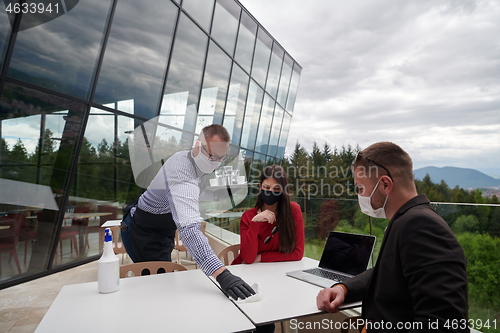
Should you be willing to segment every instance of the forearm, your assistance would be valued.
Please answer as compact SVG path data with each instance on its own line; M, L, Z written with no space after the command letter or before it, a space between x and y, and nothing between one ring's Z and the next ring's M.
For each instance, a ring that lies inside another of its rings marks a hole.
M210 246L206 237L199 229L199 224L193 223L193 224L179 228L179 233L184 245L196 263L204 273L208 276L212 275L225 266L215 254Z
M373 273L373 268L367 270L360 274L354 277L347 279L341 283L346 286L348 291L349 291L345 301L348 302L358 301L362 300L365 290L370 280Z

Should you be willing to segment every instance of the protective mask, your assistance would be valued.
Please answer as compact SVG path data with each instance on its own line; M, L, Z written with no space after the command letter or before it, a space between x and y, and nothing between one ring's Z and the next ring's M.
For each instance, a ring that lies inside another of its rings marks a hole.
M371 197L372 197L380 182L380 178L370 196L366 197L358 194L358 201L362 212L367 215L372 217L379 218L386 218L385 207L388 197L387 195L383 205L383 206L377 209L374 209L371 204Z
M265 190L261 190L260 195L261 198L263 202L267 205L272 205L279 201L281 197L282 193L280 192L279 194L272 191Z
M193 157L194 160L196 164L201 171L206 174L210 174L211 173L220 166L221 162L222 161L211 161L208 156L206 156L202 153L200 149L197 155Z

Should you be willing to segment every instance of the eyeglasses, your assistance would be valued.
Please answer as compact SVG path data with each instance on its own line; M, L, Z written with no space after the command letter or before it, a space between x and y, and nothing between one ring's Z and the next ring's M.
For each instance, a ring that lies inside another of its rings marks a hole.
M362 152L359 152L354 160L353 165L361 158L363 158L381 168L385 170L388 174L389 178L393 179L388 169L382 165L371 159L363 155Z
M201 145L201 146L203 149L208 155L210 161L217 161L217 162L225 160L226 156L226 155L221 156L216 154L211 154L204 145Z
M275 234L279 229L279 225L278 225L274 227L270 236L269 236L264 240L264 244L266 244L267 245L271 240L274 236Z

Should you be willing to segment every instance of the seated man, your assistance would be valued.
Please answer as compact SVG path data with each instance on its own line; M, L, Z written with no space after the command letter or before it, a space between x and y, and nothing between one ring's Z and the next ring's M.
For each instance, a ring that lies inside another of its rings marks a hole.
M389 142L380 142L372 145L359 153L352 165L355 183L358 189L359 204L363 213L374 217L391 219L385 233L378 259L375 267L330 288L323 289L317 296L317 305L319 309L331 312L338 312L338 306L344 302L363 300L362 313L366 331L447 331L466 332L468 313L466 263L463 250L446 222L434 211L425 195L417 195L413 178L412 161L409 155L397 145Z

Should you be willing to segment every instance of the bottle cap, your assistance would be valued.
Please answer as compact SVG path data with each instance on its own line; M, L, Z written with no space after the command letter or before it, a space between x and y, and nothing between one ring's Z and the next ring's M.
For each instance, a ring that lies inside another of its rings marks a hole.
M104 241L107 242L113 241L112 240L112 233L110 229L111 228L107 228L103 231L105 231Z

